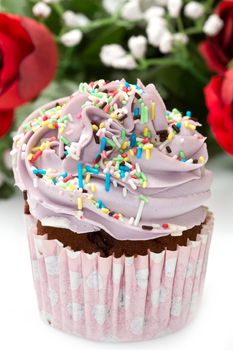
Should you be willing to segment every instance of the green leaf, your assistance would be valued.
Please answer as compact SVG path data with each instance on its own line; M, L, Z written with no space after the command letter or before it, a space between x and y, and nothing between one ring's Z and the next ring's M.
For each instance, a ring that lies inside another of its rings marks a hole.
M12 0L2 0L0 3L0 7L2 11L7 12L14 13L19 15L30 16L32 15L31 6L32 8L30 1L26 0L18 0L20 1Z

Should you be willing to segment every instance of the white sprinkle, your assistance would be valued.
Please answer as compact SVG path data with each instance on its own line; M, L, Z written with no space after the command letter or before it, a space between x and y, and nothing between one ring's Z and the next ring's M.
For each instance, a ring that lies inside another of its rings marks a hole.
M134 219L134 217L132 217L130 218L128 223L131 225L133 225Z
M27 146L25 143L22 145L22 151L25 151Z
M113 180L113 185L116 189L118 186L117 181L115 180Z
M131 169L132 168L132 164L131 164L127 162L125 162L125 165Z
M36 176L33 180L33 185L36 189L38 186L38 179Z
M165 141L159 146L159 150L163 150L166 146L166 145L170 143L170 142L171 141L167 140Z
M25 152L22 152L21 155L21 159L24 160L25 158Z
M128 182L129 184L132 188L132 189L136 190L137 188L137 187L132 179L131 178Z
M193 159L192 158L188 159L185 163L189 163L187 164L193 163Z
M134 170L130 171L130 175L135 175L137 171L135 168Z
M180 143L183 144L184 142L184 138L180 138Z
M115 143L117 146L117 147L121 148L121 145L115 135L112 137L112 139Z
M153 228L156 229L160 229L161 227L161 225L159 224L153 224Z
M136 217L134 222L134 226L138 226L140 220L142 215L143 210L145 203L143 200L141 200L139 205Z
M139 163L137 163L135 164L136 168L136 171L140 173L141 171Z
M122 191L123 195L124 199L127 195L127 188L125 187L124 186Z
M173 159L177 159L178 157L178 155L173 155L172 157Z

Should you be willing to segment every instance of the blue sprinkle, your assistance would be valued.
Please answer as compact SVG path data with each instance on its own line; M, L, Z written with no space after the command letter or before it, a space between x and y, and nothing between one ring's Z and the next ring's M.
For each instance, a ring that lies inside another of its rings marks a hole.
M137 90L141 90L141 88L137 85L135 83L135 86Z
M103 152L105 149L107 141L106 137L104 137L101 139L100 152Z
M186 114L186 116L191 117L191 111L187 111Z
M83 188L83 180L82 173L83 175L82 167L82 163L78 163L77 169L78 171L78 180L79 188Z
M105 183L105 188L106 192L109 192L110 188L111 181L110 183L111 174L109 173L106 174Z
M46 174L46 170L44 170L34 169L33 172L33 174L38 174L45 175Z
M125 172L129 172L130 170L130 168L126 166L121 165L119 168L121 170Z
M176 126L179 128L181 128L181 123L179 121L177 124L176 122Z
M141 158L142 154L142 147L138 147L136 156L138 159Z
M181 162L186 162L186 159L181 159Z
M128 82L125 82L125 87L128 87L126 88L130 87L130 84Z
M123 178L125 177L125 172L123 171L120 172L120 177Z
M68 175L68 173L66 172L63 173L59 176L63 176L61 177L66 178Z
M130 137L130 147L135 147L136 145L136 135L134 132Z
M93 174L99 174L99 170L96 168L94 168L90 166L87 166L85 167L87 171Z
M52 178L52 183L53 181L54 185L58 182L57 181L55 178Z
M101 209L101 208L105 208L105 206L101 200L99 200L101 199L97 200L96 205L97 207Z
M135 108L134 111L134 116L138 116L140 111L139 108Z

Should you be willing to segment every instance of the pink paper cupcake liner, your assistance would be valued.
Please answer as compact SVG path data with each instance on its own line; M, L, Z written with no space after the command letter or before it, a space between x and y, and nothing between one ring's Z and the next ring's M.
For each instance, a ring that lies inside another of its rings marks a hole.
M192 316L198 303L203 287L213 226L213 215L208 211L207 219L195 241L189 241L187 246L178 246L176 251L166 250L160 253L150 252L145 256L115 258L114 255L103 259L98 253L88 254L82 251L75 252L64 246L57 240L48 240L46 236L37 235L36 219L30 215L26 215L26 222L34 281L40 312L44 320L54 327L89 339L101 341L130 341L150 339L176 330L184 326Z

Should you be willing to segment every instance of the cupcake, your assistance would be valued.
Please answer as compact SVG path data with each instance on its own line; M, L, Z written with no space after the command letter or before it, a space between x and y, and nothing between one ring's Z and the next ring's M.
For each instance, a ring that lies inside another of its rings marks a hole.
M205 139L197 130L200 125L197 119L192 116L190 110L183 114L175 108L168 112L153 83L145 87L139 79L135 85L124 80L108 82L102 80L80 84L77 92L71 96L50 103L33 112L25 121L14 138L12 154L16 184L23 192L25 206L24 211L30 250L33 275L40 313L45 321L58 329L95 340L108 341L130 341L150 339L183 327L193 315L202 292L213 225L213 216L203 204L209 198L212 175L205 167L208 157Z

